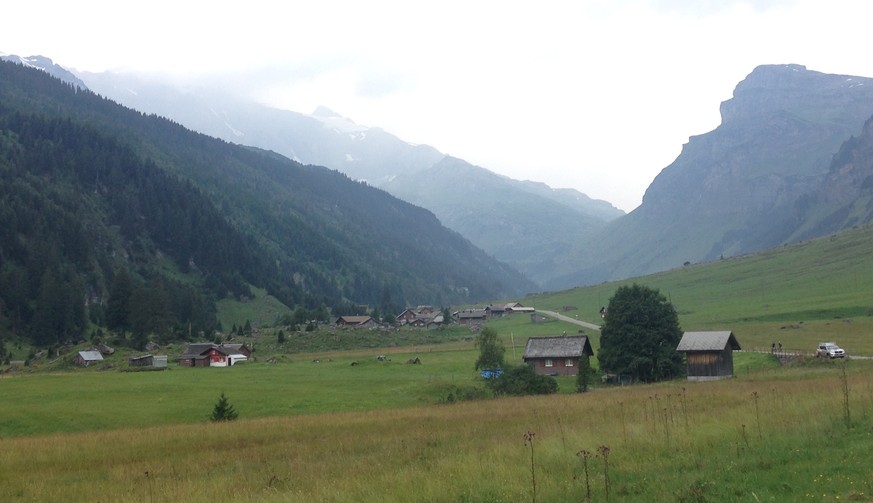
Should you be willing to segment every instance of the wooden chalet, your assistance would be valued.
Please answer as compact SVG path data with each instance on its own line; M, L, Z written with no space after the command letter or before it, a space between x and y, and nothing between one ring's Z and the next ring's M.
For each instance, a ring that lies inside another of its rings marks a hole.
M482 309L474 309L472 310L468 310L460 311L457 315L459 324L468 326L475 325L484 324L487 318L486 310Z
M537 374L544 375L554 375L571 376L577 374L580 360L584 358L588 358L594 354L587 336L548 336L546 337L532 337L527 340L522 361L532 366Z
M418 314L415 309L410 308L406 308L404 311L395 317L396 322L401 325L404 325L414 321L414 320L418 319Z
M436 311L430 306L419 306L416 308L407 308L400 314L395 317L396 323L401 326L406 326L418 328L429 328L433 327L434 323L438 324L442 324L445 319L441 311Z
M213 343L196 343L188 345L184 353L178 358L179 366L198 367L206 367L210 366L209 352L218 346Z
M706 331L702 332L684 332L676 351L685 353L687 369L687 378L691 381L719 380L733 377L733 352L742 349L732 331Z
M531 307L527 307L517 302L507 303L504 309L505 309L506 314L516 314L520 313L527 314L531 314L536 312L535 308Z
M195 343L188 345L185 352L178 358L179 366L198 367L222 367L231 366L239 362L248 360L251 356L251 352L245 344L225 344L219 345L212 343Z

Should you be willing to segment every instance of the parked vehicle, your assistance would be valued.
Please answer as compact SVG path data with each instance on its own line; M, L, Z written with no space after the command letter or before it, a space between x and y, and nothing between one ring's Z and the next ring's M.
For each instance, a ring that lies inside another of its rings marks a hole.
M837 358L845 358L845 351L836 344L832 342L821 342L816 351L816 357L827 357L832 359Z

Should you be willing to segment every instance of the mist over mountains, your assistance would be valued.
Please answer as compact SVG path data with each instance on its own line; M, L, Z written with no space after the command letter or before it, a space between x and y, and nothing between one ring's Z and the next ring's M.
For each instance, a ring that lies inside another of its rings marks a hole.
M309 115L280 110L200 89L183 90L133 75L107 73L74 75L92 90L137 109L166 116L186 126L232 142L268 149L304 163L325 165L433 212L445 224L497 259L521 271L544 289L558 289L639 275L757 251L870 221L867 199L870 172L868 119L873 115L873 83L869 78L819 73L798 65L761 65L736 86L733 98L721 104L722 123L713 131L690 138L679 156L652 181L641 206L626 216L606 201L596 201L576 190L556 190L540 183L510 179L444 154L427 145L412 145L378 128L362 126L323 107Z
M512 268L493 259L457 233L444 227L432 213L331 169L299 163L270 151L232 144L185 128L164 118L135 111L28 66L0 61L0 265L0 338L11 332L43 346L79 340L88 318L94 325L129 331L135 335L185 338L218 330L215 302L228 298L247 303L260 288L290 308L355 315L363 309L393 314L409 304L447 305L518 296L535 286ZM120 315L110 315L121 293L126 292Z
M430 146L411 144L377 127L362 126L322 106L309 115L268 107L235 97L219 94L206 88L184 89L135 75L106 72L77 74L91 90L135 109L164 116L195 130L229 141L271 150L303 163L327 166L431 211L448 227L460 233L487 253L519 270L541 286L554 274L555 265L571 246L585 242L592 231L625 213L605 201L595 200L573 189L553 189L542 183L513 180L458 159L449 157Z

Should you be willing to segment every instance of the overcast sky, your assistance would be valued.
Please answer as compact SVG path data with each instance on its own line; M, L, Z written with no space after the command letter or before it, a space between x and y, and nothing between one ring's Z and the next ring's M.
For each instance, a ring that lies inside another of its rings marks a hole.
M712 131L719 123L719 103L730 98L734 87L758 65L796 63L821 72L873 77L873 58L869 55L873 2L840 0L693 1L689 0L441 1L329 0L279 2L258 0L238 1L50 2L27 0L0 7L0 52L24 56L45 55L60 65L84 71L123 70L167 74L178 80L207 78L230 90L240 90L265 103L307 114L321 104L365 126L378 126L410 142L429 144L446 153L511 177L545 182L554 187L572 187L629 211L636 207L653 178L674 160L690 137Z

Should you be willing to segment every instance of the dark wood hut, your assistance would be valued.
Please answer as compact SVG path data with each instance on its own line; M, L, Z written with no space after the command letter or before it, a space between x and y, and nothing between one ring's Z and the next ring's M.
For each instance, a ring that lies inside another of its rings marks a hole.
M153 365L154 357L152 354L147 354L140 356L133 356L129 357L129 365L133 367L149 367Z
M523 361L532 366L537 374L544 375L577 375L580 358L588 358L594 354L587 336L549 336L547 337L532 337L527 340L523 357Z
M732 331L708 331L704 332L684 332L676 351L685 353L688 379L694 381L716 380L729 378L733 376L733 352L742 349Z

